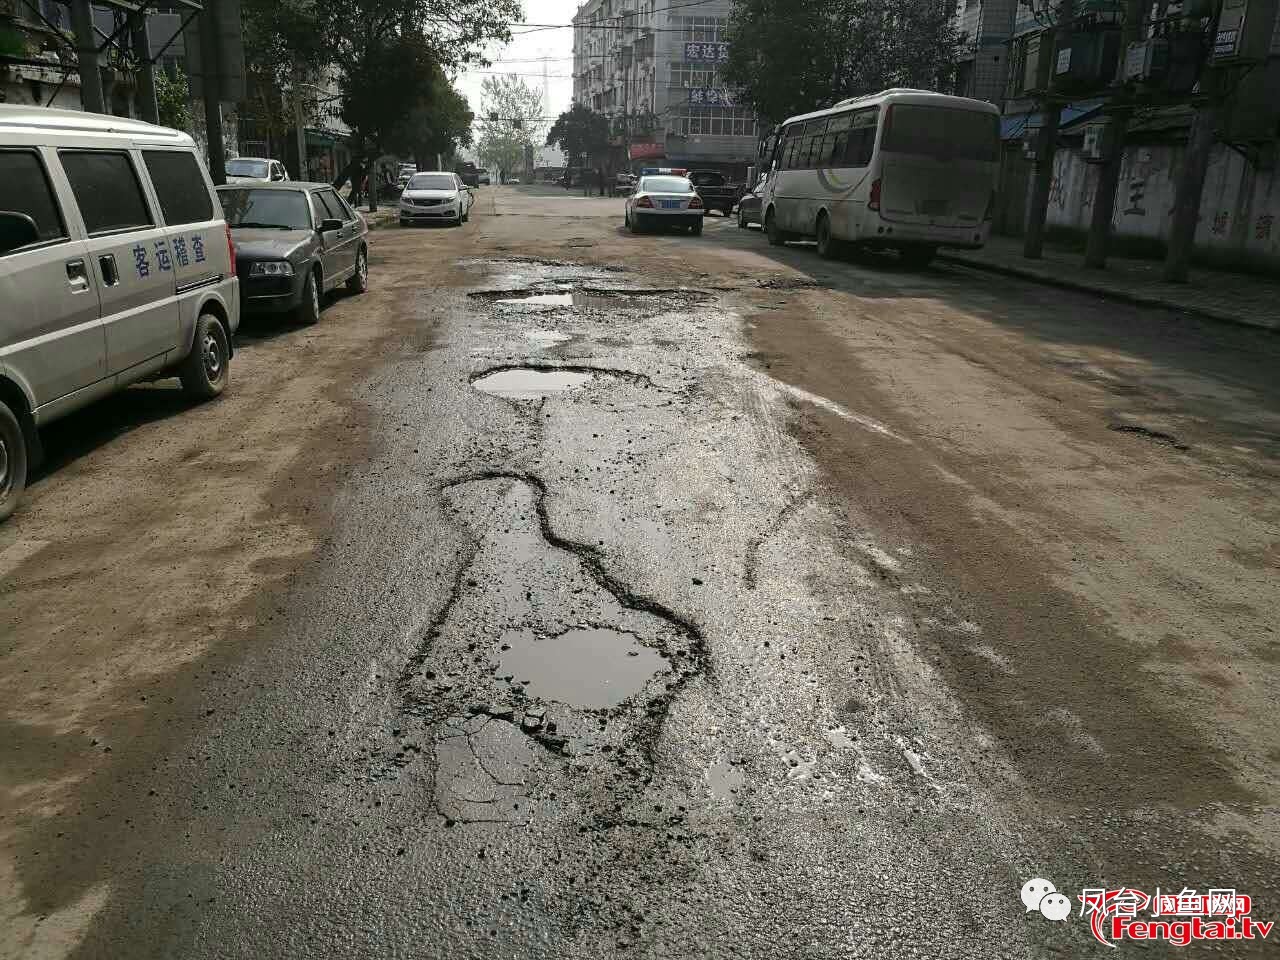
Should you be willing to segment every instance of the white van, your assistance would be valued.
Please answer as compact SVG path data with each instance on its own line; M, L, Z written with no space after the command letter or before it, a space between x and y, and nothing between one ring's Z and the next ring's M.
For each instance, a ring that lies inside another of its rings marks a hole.
M38 427L143 378L178 376L187 392L198 399L216 397L226 386L233 338L239 323L238 284L230 238L213 186L190 137L178 131L107 115L0 104L0 521L12 514L40 451Z
M927 264L939 247L980 248L988 239L999 160L999 109L987 102L918 90L896 89L841 102L830 108L790 118L761 147L768 178L762 194L762 224L772 244L813 236L821 256L835 256L844 244L895 250L914 265Z

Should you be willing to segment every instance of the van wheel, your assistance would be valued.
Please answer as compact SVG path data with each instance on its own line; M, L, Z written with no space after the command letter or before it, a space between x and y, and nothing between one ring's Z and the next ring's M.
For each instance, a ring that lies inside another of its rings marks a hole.
M25 488L27 476L27 451L25 439L20 423L10 408L0 401L0 521L7 519L16 509Z
M351 294L362 294L368 290L368 274L367 251L362 245L357 254L355 271L346 284L347 291Z
M822 213L818 217L815 229L817 254L824 259L833 259L838 257L841 251L841 243L832 234L830 220L828 214Z
M904 265L914 269L922 269L928 266L937 254L937 247L928 245L916 245L899 249L899 253Z
M210 399L222 393L228 382L229 347L225 330L218 318L206 312L200 316L197 322L192 349L180 365L178 373L184 390L189 396L200 399Z
M319 321L320 315L320 287L316 271L311 269L308 274L296 312L296 320L303 325L313 325Z
M781 246L785 244L785 234L780 230L778 226L775 212L771 209L766 216L765 228L770 245Z

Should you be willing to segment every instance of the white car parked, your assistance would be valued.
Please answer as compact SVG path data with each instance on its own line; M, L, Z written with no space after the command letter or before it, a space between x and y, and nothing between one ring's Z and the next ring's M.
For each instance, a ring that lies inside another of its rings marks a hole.
M239 157L225 161L226 183L249 182L280 182L288 179L287 171L280 161L265 158Z
M704 204L688 177L669 175L642 176L634 191L625 201L625 224L633 234L646 229L662 227L687 227L693 235L701 235L703 227Z
M399 201L399 220L403 227L415 222L442 221L456 226L468 220L473 198L471 191L454 172L417 172L406 184Z

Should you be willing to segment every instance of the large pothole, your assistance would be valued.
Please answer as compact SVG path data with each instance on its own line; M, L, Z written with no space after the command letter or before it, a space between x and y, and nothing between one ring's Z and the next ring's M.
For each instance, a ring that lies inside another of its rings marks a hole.
M643 691L649 682L667 668L663 657L632 634L606 627L586 627L572 629L553 636L541 636L529 629L509 631L503 635L496 658L500 675L524 687L527 696L588 709L614 708Z
M593 373L549 368L520 367L506 369L484 375L474 380L472 386L485 393L509 399L538 399L547 395L566 392L581 387L593 379Z

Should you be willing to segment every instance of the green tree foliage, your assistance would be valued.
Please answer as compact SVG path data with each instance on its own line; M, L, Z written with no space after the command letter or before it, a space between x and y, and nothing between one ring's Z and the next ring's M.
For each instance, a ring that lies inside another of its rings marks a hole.
M243 0L246 38L253 37L245 55L262 73L275 76L277 89L300 86L300 77L331 72L341 92L340 114L351 130L352 152L367 172L378 157L403 142L410 114L416 109L428 113L436 106L452 112L458 103L443 94L431 98L424 93L437 87L442 71L482 60L482 48L490 41L510 39L508 24L521 16L519 0Z
M575 103L557 118L546 137L546 145L559 147L566 155L569 166L583 166L586 157L601 158L607 153L610 130L608 118L579 103Z
M955 4L946 0L736 0L730 18L730 52L725 79L741 88L743 99L765 117L775 122L844 99L895 87L934 89L947 86L953 76L959 38L955 24Z
M528 86L520 77L507 75L486 77L482 84L482 108L476 150L480 164L485 167L498 170L504 176L523 169L525 150L538 144L545 124L542 119L543 107L541 92Z
M437 155L446 156L452 155L458 146L470 146L473 141L472 129L473 114L466 99L452 85L442 69L437 66L429 83L421 91L419 97L407 115L397 145L417 160L420 168L434 165Z
M190 95L187 77L180 68L175 68L173 78L162 69L155 69L154 74L160 125L190 132L193 128L193 119L190 108Z

